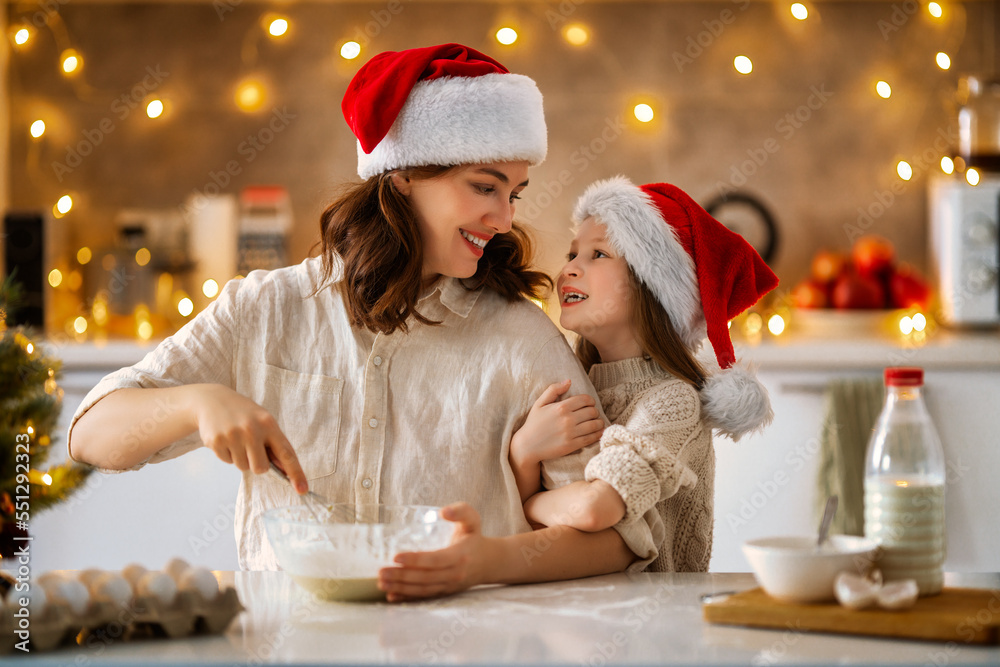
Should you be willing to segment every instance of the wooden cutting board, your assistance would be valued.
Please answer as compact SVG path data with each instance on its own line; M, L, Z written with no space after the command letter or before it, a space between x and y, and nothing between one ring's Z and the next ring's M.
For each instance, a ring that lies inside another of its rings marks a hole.
M834 602L817 604L800 604L781 602L769 597L760 587L702 604L704 619L711 623L788 630L864 635L931 641L953 641L960 644L1000 645L1000 590L945 588L940 595L920 598L914 607L901 611L890 611L874 607L862 610L850 610Z

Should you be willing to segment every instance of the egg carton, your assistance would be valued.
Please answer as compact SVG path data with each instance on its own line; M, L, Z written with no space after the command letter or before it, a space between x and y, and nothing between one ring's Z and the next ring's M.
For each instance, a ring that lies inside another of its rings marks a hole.
M128 641L155 637L180 638L195 634L217 634L223 632L237 615L244 610L235 589L231 587L220 591L214 599L208 601L194 591L179 591L172 604L166 605L156 596L136 596L126 606L104 601L92 601L84 613L77 615L67 603L60 601L50 602L41 614L30 616L30 635L29 646L35 651L46 651L68 644L85 645L91 634L103 641ZM17 635L20 619L14 617L14 610L7 607L0 618L0 653L11 653L22 639Z

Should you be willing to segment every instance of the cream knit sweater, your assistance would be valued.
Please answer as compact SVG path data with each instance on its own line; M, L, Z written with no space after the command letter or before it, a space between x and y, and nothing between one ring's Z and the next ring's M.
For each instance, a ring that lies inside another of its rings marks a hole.
M714 463L711 429L701 420L701 404L698 391L690 385L661 369L655 362L639 357L611 363L595 364L589 373L611 425L603 433L600 452L588 462L585 475L588 481L600 479L612 485L622 497L627 507L622 523L627 524L645 517L652 527L653 543L645 554L637 554L645 570L663 572L708 571L713 533Z

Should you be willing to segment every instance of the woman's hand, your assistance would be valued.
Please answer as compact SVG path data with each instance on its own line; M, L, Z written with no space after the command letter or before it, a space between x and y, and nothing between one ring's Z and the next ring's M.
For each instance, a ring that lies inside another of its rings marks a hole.
M588 394L581 394L560 400L561 396L569 390L571 381L567 380L547 387L532 406L525 423L513 436L510 449L510 457L513 465L518 466L533 464L570 454L599 441L605 425L596 407L596 400Z
M231 389L219 384L189 385L193 393L190 404L202 442L224 462L233 464L242 471L249 470L256 474L268 472L270 465L269 450L277 464L287 475L295 491L300 494L308 491L308 484L300 464L291 445L279 428L275 418L261 406Z
M394 561L399 566L382 568L378 574L378 588L386 593L389 601L394 602L452 594L486 581L486 573L494 571L495 566L488 561L500 550L489 545L496 540L482 536L480 516L471 505L463 502L447 506L442 509L442 517L455 523L455 529L450 546L437 551L400 553L395 556Z

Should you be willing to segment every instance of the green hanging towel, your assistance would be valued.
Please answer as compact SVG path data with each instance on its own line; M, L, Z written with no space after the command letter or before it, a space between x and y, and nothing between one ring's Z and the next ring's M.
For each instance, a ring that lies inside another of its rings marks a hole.
M817 523L821 518L826 499L833 494L839 495L839 507L830 530L830 534L864 535L864 522L863 491L866 447L884 402L884 386L881 378L848 378L831 380L825 391L825 412L821 435L821 456L818 475L818 493L815 511Z

